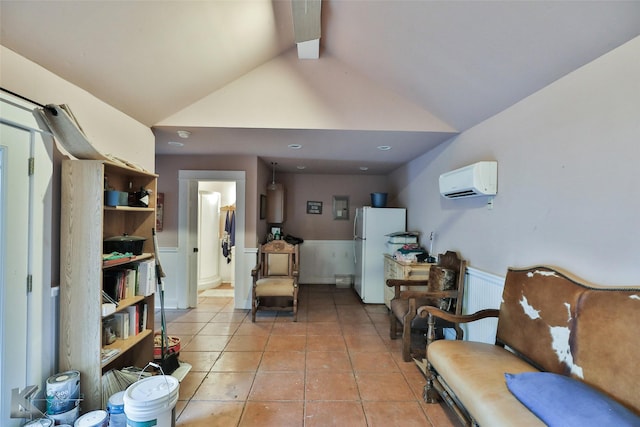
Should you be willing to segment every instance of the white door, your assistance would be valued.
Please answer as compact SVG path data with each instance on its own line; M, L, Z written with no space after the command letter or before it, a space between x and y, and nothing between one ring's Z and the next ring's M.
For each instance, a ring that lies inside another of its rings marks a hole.
M0 312L0 383L3 387L0 391L0 424L4 426L19 426L23 420L17 419L9 419L10 410L11 388L23 388L27 385L27 346L28 328L27 285L29 250L29 201L30 189L27 165L30 153L30 132L2 123L0 127Z

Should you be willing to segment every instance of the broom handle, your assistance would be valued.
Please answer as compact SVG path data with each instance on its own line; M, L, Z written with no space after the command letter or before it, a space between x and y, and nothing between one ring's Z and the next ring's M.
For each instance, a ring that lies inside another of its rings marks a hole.
M156 274L158 289L160 294L161 316L161 352L162 360L164 360L168 351L168 337L166 333L166 324L164 304L164 284L162 280L165 275L160 263L157 239L155 228L152 228L154 251Z

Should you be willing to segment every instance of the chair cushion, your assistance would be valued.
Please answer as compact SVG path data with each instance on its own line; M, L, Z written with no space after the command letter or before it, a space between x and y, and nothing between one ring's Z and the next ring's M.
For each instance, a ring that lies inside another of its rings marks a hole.
M290 255L285 253L280 254L267 254L267 276L285 276L289 275L289 261Z
M506 384L515 397L549 426L569 427L610 426L640 426L640 418L631 411L616 401L586 384L575 379L562 375L546 372L527 372L518 374L505 374Z
M294 293L294 281L292 278L284 277L271 277L257 280L256 283L256 296L289 296L293 297Z
M441 291L455 289L456 287L456 273L454 270L446 268L436 265L430 267L429 273L428 286L428 291Z
M524 372L534 372L538 370L508 350L493 344L454 340L440 340L432 343L427 347L427 358L437 372L445 379L447 384L463 405L481 426L499 427L530 426L543 427L544 423L521 403L506 387L503 372L519 373Z

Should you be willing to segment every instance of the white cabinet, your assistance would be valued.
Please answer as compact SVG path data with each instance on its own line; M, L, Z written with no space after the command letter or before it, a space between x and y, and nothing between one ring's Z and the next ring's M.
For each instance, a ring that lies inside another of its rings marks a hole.
M390 254L384 254L384 264L385 286L384 301L387 308L390 308L390 302L394 297L394 288L386 286L386 280L389 279L412 280L428 280L430 267L433 264L425 263L414 263L402 262L395 260ZM426 290L426 287L415 287L414 290Z

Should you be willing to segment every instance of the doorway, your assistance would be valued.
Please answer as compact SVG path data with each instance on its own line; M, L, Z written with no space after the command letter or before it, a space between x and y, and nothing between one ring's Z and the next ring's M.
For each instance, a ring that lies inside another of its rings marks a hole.
M234 280L235 248L235 218L236 196L236 183L227 181L198 181L198 224L197 237L198 241L197 266L198 277L197 282L198 295L212 297L233 297Z
M178 255L180 260L178 264L178 277L182 277L186 285L177 289L178 308L188 308L197 306L198 287L198 262L199 244L198 240L199 202L199 182L208 182L228 183L235 186L235 247L232 254L233 260L233 295L235 308L245 308L249 303L248 293L249 289L244 278L245 263L244 258L245 247L244 242L245 216L245 190L246 180L244 171L204 171L180 170L178 176L179 180L178 245Z

